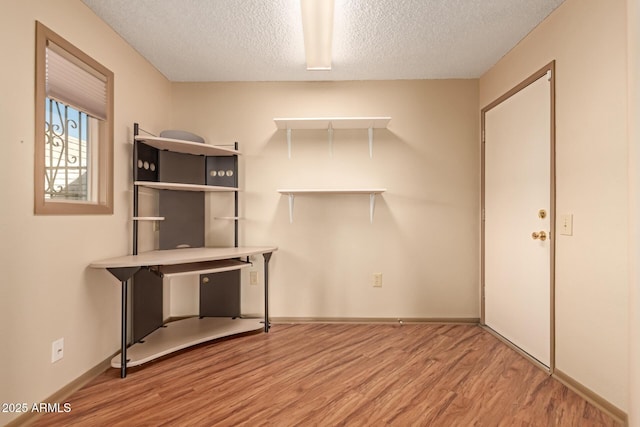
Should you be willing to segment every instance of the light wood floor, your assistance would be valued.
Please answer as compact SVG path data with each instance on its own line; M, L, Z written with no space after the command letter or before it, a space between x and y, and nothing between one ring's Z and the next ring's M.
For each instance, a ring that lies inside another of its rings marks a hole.
M70 398L71 413L46 413L35 424L41 426L299 426L499 426L614 426L614 421L485 331L474 325L392 324L275 324L268 334L251 335L204 345L129 371L126 379L119 379L119 370L109 369Z

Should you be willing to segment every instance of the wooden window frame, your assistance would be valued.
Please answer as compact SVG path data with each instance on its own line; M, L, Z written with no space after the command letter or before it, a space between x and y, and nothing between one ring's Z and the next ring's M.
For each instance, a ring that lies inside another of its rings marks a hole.
M113 214L113 132L114 76L112 72L41 23L36 20L35 123L34 203L34 214L39 215L72 215ZM60 200L45 199L45 125L46 115L45 111L46 89L46 48L49 40L62 48L84 65L98 72L106 78L107 97L106 120L99 120L98 138L97 171L95 176L98 181L97 186L97 194L94 201Z

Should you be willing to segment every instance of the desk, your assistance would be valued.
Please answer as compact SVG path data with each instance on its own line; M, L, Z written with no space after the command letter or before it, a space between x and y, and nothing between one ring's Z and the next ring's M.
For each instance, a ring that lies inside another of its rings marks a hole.
M127 366L136 366L178 350L210 340L264 328L264 332L269 332L268 295L268 264L272 254L278 247L230 247L228 248L192 248L150 251L136 255L123 256L96 261L90 264L91 268L106 269L121 282L121 353L112 360L112 366L121 368L121 378L126 376ZM190 318L170 323L146 336L144 340L131 346L131 358L127 360L127 337L128 321L127 314L128 280L142 269L147 268L162 276L213 273L238 269L251 265L239 259L262 254L264 258L264 279L265 301L264 326L254 319L218 319L208 318L202 319Z

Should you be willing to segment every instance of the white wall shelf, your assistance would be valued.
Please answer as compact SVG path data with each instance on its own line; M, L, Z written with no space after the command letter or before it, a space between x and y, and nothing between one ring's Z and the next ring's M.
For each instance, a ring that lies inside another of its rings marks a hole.
M234 187L228 187L216 186L193 184L188 184L168 182L142 181L137 181L133 184L137 186L155 189L168 190L213 192L232 192L240 190Z
M226 156L241 155L239 151L232 148L182 140L150 136L138 135L134 139L161 150L166 150L174 152L196 155L215 156Z
M155 216L143 217L137 216L139 217L133 217L132 220L137 221L161 221L165 220L165 217Z
M381 194L387 190L383 188L352 188L350 189L278 189L277 191L280 193L288 196L289 204L289 215L290 223L293 223L294 200L296 195L351 195L368 194L370 201L370 207L369 211L370 221L373 224L373 220L375 208L375 199L376 195Z
M291 135L293 129L320 130L328 130L330 148L332 152L333 134L333 129L368 129L369 149L370 158L373 156L373 130L376 129L386 128L392 117L327 117L323 118L273 118L278 129L285 129L287 133L288 157L291 158Z

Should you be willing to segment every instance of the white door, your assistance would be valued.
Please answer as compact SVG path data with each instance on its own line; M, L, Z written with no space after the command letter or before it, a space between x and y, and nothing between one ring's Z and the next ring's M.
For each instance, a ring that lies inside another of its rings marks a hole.
M549 72L485 112L484 185L484 314L485 324L547 367L551 360L551 239L556 238L551 233L552 204L551 199L551 85Z

